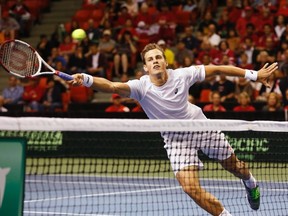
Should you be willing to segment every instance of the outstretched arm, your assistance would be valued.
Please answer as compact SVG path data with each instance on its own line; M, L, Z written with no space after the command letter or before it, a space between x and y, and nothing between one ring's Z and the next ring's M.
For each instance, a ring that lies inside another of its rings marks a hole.
M233 76L244 77L251 80L256 81L263 83L266 87L270 87L270 84L268 83L268 79L271 74L275 72L278 68L278 64L274 63L269 66L268 67L268 63L267 63L258 71L256 71L244 69L237 67L229 65L209 65L205 66L205 72L206 77L216 75L221 73L227 76Z
M108 80L104 78L96 77L90 76L92 75L82 74L76 74L72 75L74 79L72 81L68 81L73 85L83 85L87 87L90 87L98 91L104 92L107 93L116 93L124 97L129 97L130 95L130 87L125 83L117 82L113 82Z

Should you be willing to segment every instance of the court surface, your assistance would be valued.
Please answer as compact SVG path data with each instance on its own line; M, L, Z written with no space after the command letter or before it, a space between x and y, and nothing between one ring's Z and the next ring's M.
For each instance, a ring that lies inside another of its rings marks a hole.
M186 216L209 215L202 210L183 192L175 178L125 177L111 177L71 175L26 175L26 182L24 208L24 216L64 215L83 216L114 216L118 215L129 216L148 216L153 215L162 216ZM203 179L201 180L203 187L215 195L233 215L239 215L264 216L262 215L276 216L287 215L288 191L288 182L276 182L260 181L259 183L261 190L261 205L258 211L251 210L245 197L245 191L239 180L229 180Z

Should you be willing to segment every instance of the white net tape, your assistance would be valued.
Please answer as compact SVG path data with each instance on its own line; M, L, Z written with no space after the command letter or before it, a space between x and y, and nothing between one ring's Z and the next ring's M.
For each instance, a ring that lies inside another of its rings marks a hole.
M233 120L159 120L137 119L97 119L75 118L74 119L68 118L54 118L32 117L0 117L0 130L39 131L124 131L146 132L173 131L209 131L213 130L232 131L246 131L250 130L257 131L286 132L288 132L288 122L272 121L255 121Z

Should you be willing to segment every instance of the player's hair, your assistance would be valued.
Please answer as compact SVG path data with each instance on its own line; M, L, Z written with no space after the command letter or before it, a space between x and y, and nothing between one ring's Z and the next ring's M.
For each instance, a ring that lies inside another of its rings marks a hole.
M147 44L144 48L141 53L141 57L143 64L146 64L145 59L145 54L149 51L155 49L157 49L161 51L164 58L166 61L166 55L165 57L164 51L160 46L154 43L151 43Z

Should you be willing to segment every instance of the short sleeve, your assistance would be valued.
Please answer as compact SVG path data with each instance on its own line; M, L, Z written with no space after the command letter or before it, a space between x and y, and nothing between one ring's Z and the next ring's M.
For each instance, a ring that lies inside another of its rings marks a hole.
M182 76L183 76L187 82L188 85L191 86L195 83L201 81L199 82L204 81L205 77L205 69L204 65L196 65L198 66L193 66L182 68L177 69L179 72L181 77Z
M134 79L136 80L129 80L127 83L127 84L130 88L130 90L131 92L129 97L138 101L140 101L142 97L141 96L142 89L141 85L142 87L140 80Z

